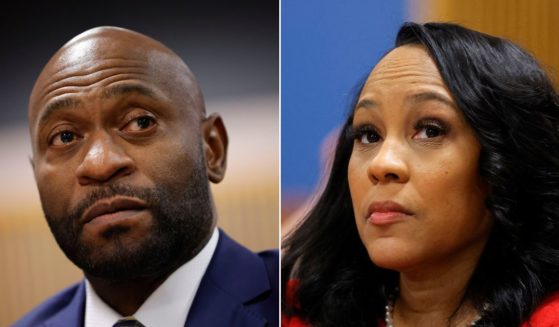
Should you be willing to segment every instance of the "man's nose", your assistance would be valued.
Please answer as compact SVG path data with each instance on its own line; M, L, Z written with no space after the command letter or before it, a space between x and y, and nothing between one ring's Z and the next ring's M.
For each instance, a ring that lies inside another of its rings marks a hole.
M82 160L76 170L76 174L80 184L85 185L102 183L110 181L120 177L128 175L134 171L134 163L131 157L127 155L123 149L119 145L115 144L109 135L105 133L99 133L99 135L93 136Z
M405 146L402 141L386 139L382 144L379 150L370 161L367 169L369 177L373 183L390 183L388 182L404 183L409 180L409 171L405 156L406 156L406 151Z

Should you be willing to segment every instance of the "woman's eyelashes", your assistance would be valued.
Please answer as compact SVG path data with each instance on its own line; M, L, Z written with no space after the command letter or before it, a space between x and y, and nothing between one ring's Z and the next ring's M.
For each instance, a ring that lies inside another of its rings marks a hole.
M414 128L416 132L413 137L415 139L427 139L438 138L448 134L448 129L447 125L438 119L430 118L420 119L415 125Z
M420 140L427 139L425 140L438 139L448 134L449 128L447 124L438 119L432 118L426 118L418 121L413 126L413 130L412 139ZM357 143L365 145L372 144L382 141L383 137L384 137L373 124L368 123L360 125L351 126L349 132L350 139L356 141Z
M351 127L350 134L352 139L362 144L370 144L379 142L381 140L381 136L373 125L366 124L364 125L360 125L355 127Z

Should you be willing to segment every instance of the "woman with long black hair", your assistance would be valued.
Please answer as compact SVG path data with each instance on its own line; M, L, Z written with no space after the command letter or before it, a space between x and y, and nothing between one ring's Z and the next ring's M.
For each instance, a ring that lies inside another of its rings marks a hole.
M395 48L383 57L363 84L339 137L327 186L314 207L296 230L284 240L282 266L283 326L552 326L559 325L559 139L559 99L551 82L532 56L508 41L451 24L435 23L423 24L405 23L398 32Z

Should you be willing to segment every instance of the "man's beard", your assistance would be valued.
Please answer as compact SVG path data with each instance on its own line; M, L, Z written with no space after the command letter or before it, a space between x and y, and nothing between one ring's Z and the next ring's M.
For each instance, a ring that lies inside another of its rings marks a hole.
M181 264L191 259L201 248L203 242L207 240L213 226L212 206L210 200L208 181L204 174L205 170L202 162L197 162L193 168L193 172L185 181L179 182L171 187L138 188L122 184L109 184L94 190L72 210L70 214L64 217L55 217L44 211L48 224L59 246L70 260L87 274L99 278L116 281L133 279L164 274L175 269ZM113 250L108 254L83 241L82 232L83 225L79 222L85 210L98 200L118 195L137 198L147 203L153 219L149 235L144 239L137 240L133 246L121 244L121 235L110 235L121 233L118 229L109 230L104 236L110 239Z

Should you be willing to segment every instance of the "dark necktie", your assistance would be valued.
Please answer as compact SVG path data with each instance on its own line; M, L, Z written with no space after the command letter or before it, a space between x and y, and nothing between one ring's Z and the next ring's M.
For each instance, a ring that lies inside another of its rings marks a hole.
M113 326L114 327L146 327L138 321L133 317L124 317L116 322Z

